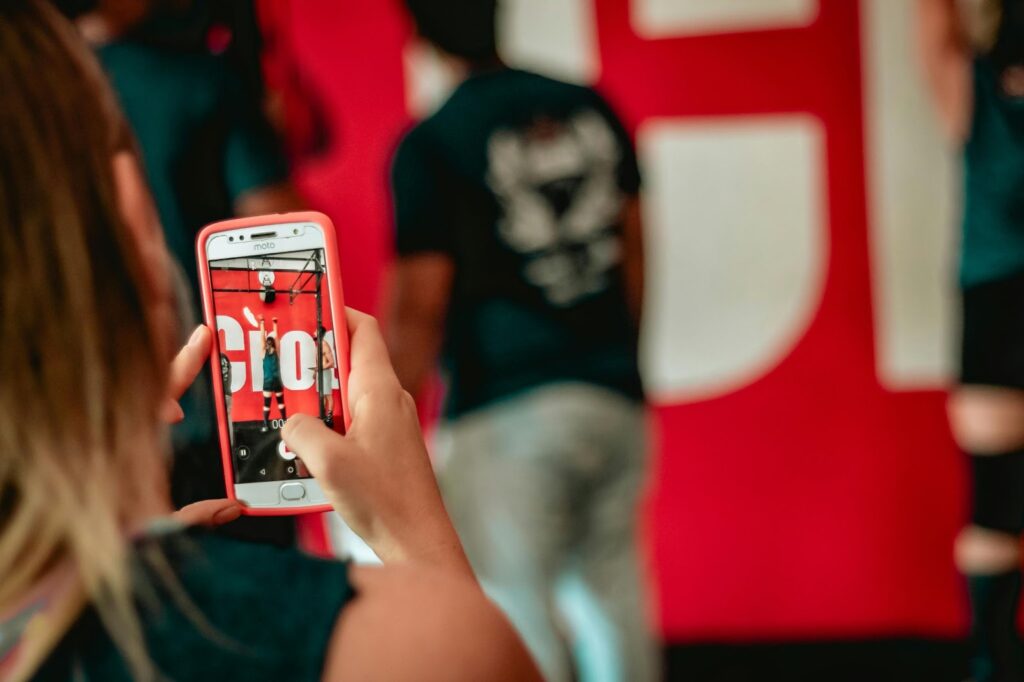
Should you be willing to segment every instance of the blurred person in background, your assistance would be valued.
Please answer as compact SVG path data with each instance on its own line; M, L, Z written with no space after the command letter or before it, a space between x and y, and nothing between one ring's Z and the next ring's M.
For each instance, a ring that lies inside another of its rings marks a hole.
M394 375L382 337L371 317L348 311L352 366L348 388L355 414L350 435L337 435L311 415L293 417L282 436L310 464L331 501L388 565L364 568L311 558L295 550L230 540L184 523L225 523L242 511L233 500L206 501L172 515L167 468L168 422L182 415L175 400L209 359L213 333L201 325L174 358L177 318L169 256L124 123L98 65L67 22L43 0L6 0L0 4L0 268L6 273L0 315L5 344L0 363L0 680L139 682L155 680L502 680L530 682L540 677L512 628L479 589L441 501L412 402Z
M637 541L638 504L645 473L645 425L642 388L637 363L637 341L643 294L643 261L639 202L640 178L632 142L616 115L595 91L507 67L496 54L496 0L406 0L420 34L463 79L441 110L417 125L403 138L393 160L392 178L397 250L388 338L398 377L413 396L422 396L440 354L448 381L444 420L437 439L445 500L474 569L487 590L512 619L550 682L570 681L574 674L555 599L556 583L571 572L581 578L601 615L598 649L616 657L618 679L640 682L659 677L659 656L651 635Z
M919 44L939 115L951 140L961 150L965 175L960 275L963 321L960 383L949 400L950 423L958 444L970 457L973 476L973 507L971 521L958 537L955 552L956 564L969 580L975 650L974 673L975 682L1024 681L1024 654L1016 626L1021 589L1021 536L1024 529L1024 0L979 1L957 4L956 0L918 0Z
M194 240L199 229L210 222L231 217L292 211L304 206L289 180L289 169L275 132L265 118L260 94L254 91L253 80L223 56L225 45L211 45L209 3L203 0L56 0L97 54L137 140L149 186L155 200L167 245L183 273L186 294L180 298L191 308L188 319L198 319L197 275ZM183 399L188 418L174 430L175 457L174 492L178 504L224 495L212 400L205 380Z

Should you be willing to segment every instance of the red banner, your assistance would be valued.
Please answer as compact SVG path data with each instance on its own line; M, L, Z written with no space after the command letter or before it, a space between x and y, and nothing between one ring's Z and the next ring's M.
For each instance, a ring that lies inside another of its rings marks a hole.
M951 543L965 510L964 468L946 427L941 388L898 391L880 381L875 307L879 296L868 207L861 4L855 0L807 0L812 14L793 25L640 37L637 13L647 6L643 26L682 7L706 13L717 3L580 0L595 23L591 61L599 64L599 86L635 132L664 121L728 126L739 120L798 116L821 144L821 154L812 154L815 263L806 295L808 311L777 358L732 387L704 396L655 394L656 442L645 546L652 561L662 630L672 640L874 636L888 634L957 635L966 627L961 584L951 561ZM409 122L403 51L411 34L398 2L310 2L270 29L287 34L291 60L301 67L329 110L334 146L328 156L302 164L297 174L306 195L338 225L349 304L372 311L378 306L390 239L387 170L392 149ZM795 245L781 241L758 255L767 261L786 257ZM663 293L699 308L702 290ZM776 159L779 174L791 170L793 158ZM694 226L665 223L661 235ZM742 293L744 272L737 270L732 281ZM794 3L744 3L750 9ZM686 243L668 258L689 256ZM646 177L649 187L672 178ZM712 221L700 229L710 234L719 227Z

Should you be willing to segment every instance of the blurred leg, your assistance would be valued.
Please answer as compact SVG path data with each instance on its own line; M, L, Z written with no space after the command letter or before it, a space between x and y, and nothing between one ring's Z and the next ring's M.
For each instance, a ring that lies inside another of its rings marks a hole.
M972 523L958 536L955 553L956 563L968 580L972 606L972 631L975 642L974 679L978 682L999 682L1024 679L1024 657L1016 626L1021 584L1020 534L1024 528L1024 392L1010 389L980 386L964 386L951 397L949 408L951 426L961 448L971 454L973 481Z
M537 662L548 682L564 682L573 678L554 600L554 586L562 569L573 526L566 479L559 465L558 424L549 419L528 395L477 411L450 423L438 433L438 445L445 462L441 479L446 505L473 566L485 590L508 616Z
M275 394L276 400L282 422L287 420L287 414L285 406L283 392L279 391Z
M601 615L599 621L580 624L579 636L603 638L599 645L589 648L615 660L612 670L601 674L600 679L645 682L660 679L660 653L652 634L644 572L641 567L638 537L638 507L646 472L646 451L645 425L642 409L618 397L602 396L604 400L591 427L601 424L597 447L603 447L607 458L599 479L590 487L585 530L579 550L579 568L586 590ZM583 664L581 670L593 670L594 666Z
M271 392L264 390L263 393L263 420L262 431L267 432L269 429L269 421L271 397Z

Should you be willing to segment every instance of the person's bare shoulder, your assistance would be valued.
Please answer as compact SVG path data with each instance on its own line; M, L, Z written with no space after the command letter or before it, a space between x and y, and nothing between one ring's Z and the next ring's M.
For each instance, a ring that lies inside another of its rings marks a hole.
M376 568L358 567L351 569L351 579L357 596L340 614L326 656L323 679L330 682L387 680L396 682L441 680L540 681L540 676L524 646L506 619L474 583L463 578L413 566Z

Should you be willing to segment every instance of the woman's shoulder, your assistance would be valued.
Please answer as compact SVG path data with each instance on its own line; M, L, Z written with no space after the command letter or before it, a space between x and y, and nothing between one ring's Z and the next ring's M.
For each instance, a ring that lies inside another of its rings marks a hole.
M294 547L283 547L266 543L243 541L219 535L205 529L192 528L137 543L137 556L151 582L159 579L148 556L164 556L183 586L198 596L209 594L210 598L256 596L266 603L291 604L308 593L334 595L336 599L347 600L351 595L347 563L313 557ZM295 580L285 580L284 576L292 576ZM277 590L268 589L272 584Z
M235 539L203 528L193 527L150 536L136 543L137 553L141 558L154 549L159 549L185 576L215 571L218 577L245 569L246 579L258 579L265 573L272 572L281 567L312 572L319 575L347 576L348 568L347 563L332 559L325 559L314 557L292 546L284 546L268 543Z
M339 613L353 596L346 563L312 557L293 547L282 547L227 538L202 529L191 529L151 543L141 543L138 550L139 562L144 568L147 583L156 587L163 597L161 604L177 603L176 597L188 597L214 628L222 629L228 637L254 643L267 652L278 651L288 657L304 652L319 661ZM161 579L160 564L162 558L180 583L181 595L174 595L175 586ZM178 603L180 616L188 618L187 607ZM292 643L282 648L284 642Z
M453 682L484 680L495 682L540 682L540 677L522 642L500 610L489 600L471 577L420 566L357 567L353 569L353 580L359 596L342 614L334 633L325 665L324 679L335 680L387 679L398 682L428 679L444 679Z
M196 680L249 679L319 680L335 623L352 596L347 564L313 558L293 549L233 540L202 530L191 529L143 539L136 544L135 567L138 582L139 610L149 655L165 678ZM99 621L93 610L85 612L59 648L55 660L74 661L90 674L87 679L128 679L122 659L108 637L95 634Z

